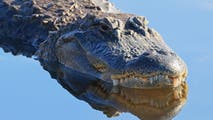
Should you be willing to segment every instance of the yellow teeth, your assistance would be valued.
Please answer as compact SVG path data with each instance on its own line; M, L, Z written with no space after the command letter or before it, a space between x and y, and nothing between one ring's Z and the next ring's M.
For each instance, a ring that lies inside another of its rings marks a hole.
M112 75L111 78L113 82L113 85L116 86L126 84L132 84L134 82L143 86L153 86L157 85L159 87L164 86L164 85L176 87L180 85L185 79L187 75L185 72L182 74L174 76L170 75L155 74L149 75L143 75L136 73L127 73L120 75Z

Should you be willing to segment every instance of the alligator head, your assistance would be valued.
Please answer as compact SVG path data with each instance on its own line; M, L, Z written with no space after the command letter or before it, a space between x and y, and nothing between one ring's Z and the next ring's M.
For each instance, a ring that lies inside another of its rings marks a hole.
M158 116L162 115L161 113L167 113L167 116L176 114L182 107L186 100L186 97L187 89L185 80L187 75L187 68L185 64L167 45L156 31L147 27L148 21L143 17L127 14L105 14L93 15L88 15L65 29L57 33L54 38L56 42L49 42L47 41L41 45L38 55L43 59L50 60L56 60L60 63L65 65L65 66L85 75L92 76L100 80L111 83L114 86L120 86L128 88L133 88L143 90L143 95L158 101L156 106L161 106L160 109L155 107L155 103L151 103L148 100L145 106L151 112L147 118L151 116ZM53 52L55 57L51 58L52 54L46 53L51 51ZM166 100L170 100L169 105L164 104ZM49 48L52 48L50 51Z
M145 18L127 14L104 14L96 16L88 15L82 20L81 20L77 29L64 31L61 33L54 46L56 57L60 63L61 63L80 72L97 77L98 78L105 81L112 82L115 86L119 85L132 88L140 88L147 89L167 87L170 88L180 86L184 82L187 75L187 69L185 64L166 44L156 31L147 27L147 21Z

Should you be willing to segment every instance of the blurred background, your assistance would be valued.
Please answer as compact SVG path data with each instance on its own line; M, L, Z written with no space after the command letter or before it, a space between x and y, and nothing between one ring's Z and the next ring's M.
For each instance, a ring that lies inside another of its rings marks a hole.
M166 0L162 1L150 0L109 0L112 2L123 12L131 13L143 16L146 16L150 23L149 26L157 30L172 49L184 59L188 66L189 74L187 81L189 85L189 94L187 103L179 115L174 118L174 120L208 120L212 119L213 109L212 110L213 104L213 74L212 70L213 66L213 0ZM46 119L57 120L73 120L77 119L80 120L110 120L100 112L92 109L87 103L78 100L71 95L56 82L57 81L51 78L48 72L44 71L37 61L21 56L13 56L9 53L5 54L1 48L0 51L0 120L42 120ZM113 120L139 120L135 116L125 113L118 117L110 119Z

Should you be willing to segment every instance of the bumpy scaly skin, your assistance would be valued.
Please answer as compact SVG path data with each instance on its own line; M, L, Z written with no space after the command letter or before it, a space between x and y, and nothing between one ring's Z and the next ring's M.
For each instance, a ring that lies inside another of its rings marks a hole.
M118 12L108 1L104 0L98 0L103 3L102 6L97 6L97 4L93 3L98 1L96 0L41 0L1 0L0 3L0 46L7 52L11 52L15 55L20 54L27 56L32 56L38 48L39 44L47 39L49 35L53 32L65 27L69 24L77 20L81 19L85 14L90 13L94 13L98 11L109 12L111 11Z
M0 2L0 45L5 51L9 51L15 54L22 54L26 56L36 55L41 60L50 62L59 62L67 67L85 75L90 76L113 85L114 86L121 86L129 88L135 88L147 91L158 91L171 90L176 91L177 88L185 85L185 79L187 75L187 69L185 64L166 44L157 32L147 26L148 22L145 17L122 13L106 0L67 0L63 1L39 0L4 0ZM179 100L173 107L173 113L167 112L171 114L176 114L184 103L184 101ZM154 100L156 96L152 96ZM80 78L82 76L76 76Z
M187 72L185 64L164 42L158 33L152 29L146 27L147 21L144 17L138 17L134 15L128 14L97 13L96 16L92 15L87 15L82 19L51 36L50 39L43 43L42 44L38 52L38 56L43 59L48 60L57 60L61 63L71 68L73 68L83 73L94 76L105 81L111 82L115 85L121 85L126 87L139 88L150 88L173 87L179 86L185 79ZM46 51L52 51L47 53Z

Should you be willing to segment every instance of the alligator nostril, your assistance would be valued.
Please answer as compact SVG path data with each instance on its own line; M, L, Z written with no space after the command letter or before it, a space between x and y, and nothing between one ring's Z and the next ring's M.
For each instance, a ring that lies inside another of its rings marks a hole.
M187 72L187 68L184 62L177 56L166 55L149 52L145 52L140 56L133 62L132 61L130 62L126 65L129 70L135 70L136 68L136 71L145 74L151 74L149 73L158 74L166 74L172 76L177 76L181 75L186 72ZM186 76L185 74L184 76Z
M185 65L181 60L177 59L175 59L167 61L167 69L169 70L170 74L174 74L178 75L181 74L185 71L186 67L183 65Z
M168 55L168 52L167 52L163 50L156 51L159 52L157 53L164 55Z
M149 56L151 54L147 52L146 52L141 55L145 56Z

